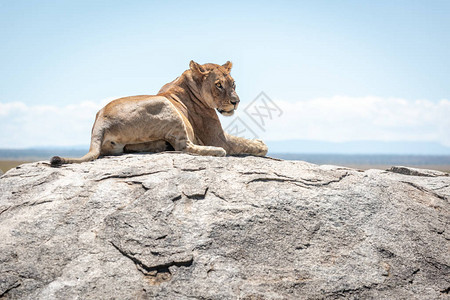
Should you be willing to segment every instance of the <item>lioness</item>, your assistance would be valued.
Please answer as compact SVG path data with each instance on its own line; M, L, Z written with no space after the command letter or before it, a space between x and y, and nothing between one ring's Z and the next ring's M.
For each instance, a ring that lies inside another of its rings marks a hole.
M80 158L62 158L55 155L51 160L51 165L55 166L66 163L79 163L97 159L101 155L115 155L127 152L159 152L171 149L202 155L223 156L227 154L248 154L260 156L266 155L268 147L260 140L250 140L230 135L223 131L215 109L223 115L231 116L237 108L240 101L235 89L235 83L230 73L233 64L229 61L223 65L209 64L201 65L191 60L190 68L175 80L163 86L156 96L144 95L127 97L114 100L108 104L98 112L92 129L89 153Z

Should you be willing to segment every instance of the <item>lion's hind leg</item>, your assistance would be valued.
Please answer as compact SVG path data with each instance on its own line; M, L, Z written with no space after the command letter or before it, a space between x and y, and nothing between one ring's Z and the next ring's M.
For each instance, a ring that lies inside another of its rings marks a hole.
M101 155L119 155L123 153L124 151L124 147L125 145L111 139L105 139L102 144L101 149Z
M134 144L127 144L124 148L124 152L126 153L147 152L155 153L167 151L174 150L172 146L167 142L163 140L156 140L158 141L153 141L149 142Z

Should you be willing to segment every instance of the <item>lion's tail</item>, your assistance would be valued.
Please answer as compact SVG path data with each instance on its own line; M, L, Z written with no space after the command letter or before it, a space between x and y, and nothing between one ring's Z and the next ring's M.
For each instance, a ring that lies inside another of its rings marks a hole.
M57 156L53 156L50 161L52 167L58 166L64 164L76 163L80 163L95 160L100 156L101 152L101 147L103 140L105 130L96 128L95 123L93 128L92 133L90 148L87 154L80 158L65 158Z

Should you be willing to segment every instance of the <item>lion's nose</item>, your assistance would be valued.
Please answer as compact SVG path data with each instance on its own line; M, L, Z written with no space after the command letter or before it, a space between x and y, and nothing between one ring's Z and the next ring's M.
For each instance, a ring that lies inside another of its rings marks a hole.
M231 104L235 105L240 102L240 100L237 94L235 93L237 92L233 92L231 95L231 101L230 99Z
M236 92L234 91L233 90L230 96L231 96L231 101L230 99L231 104L235 105L239 103L240 101L240 100Z

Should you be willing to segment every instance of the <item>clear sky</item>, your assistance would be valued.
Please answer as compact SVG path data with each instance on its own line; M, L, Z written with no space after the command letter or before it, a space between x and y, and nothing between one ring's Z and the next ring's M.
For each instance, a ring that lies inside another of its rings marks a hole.
M163 84L172 80L188 68L189 61L223 63L230 59L234 64L232 74L236 81L243 108L263 90L284 111L283 119L272 120L271 129L257 132L259 137L270 140L291 139L310 139L334 141L364 140L397 141L405 140L435 142L450 146L450 1L206 1L15 1L0 0L0 147L17 147L88 144L90 128L96 111L107 101L121 96L156 93ZM237 115L247 122L241 108Z

